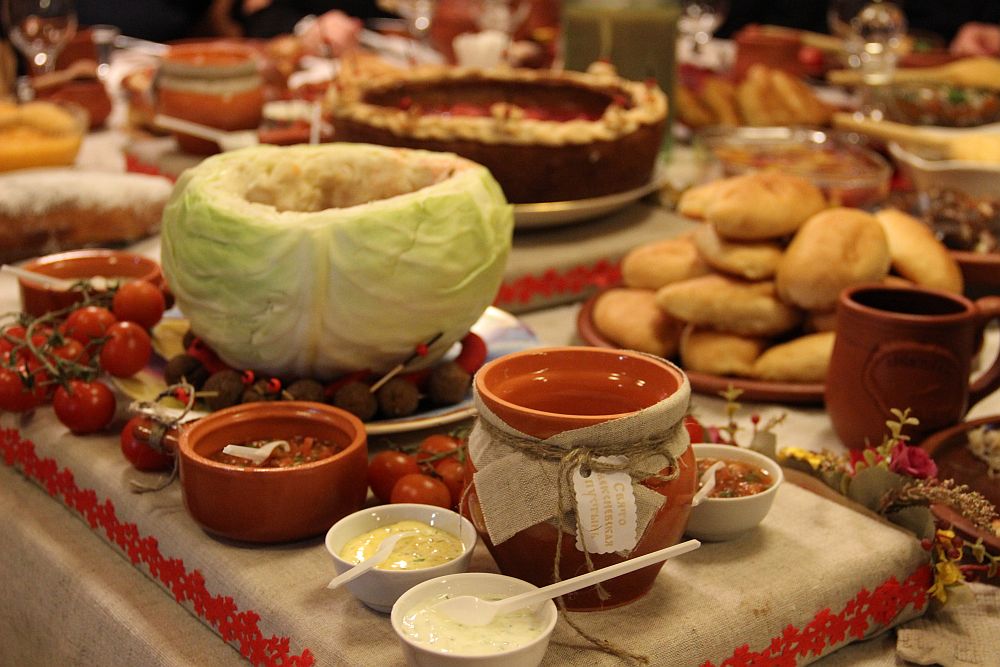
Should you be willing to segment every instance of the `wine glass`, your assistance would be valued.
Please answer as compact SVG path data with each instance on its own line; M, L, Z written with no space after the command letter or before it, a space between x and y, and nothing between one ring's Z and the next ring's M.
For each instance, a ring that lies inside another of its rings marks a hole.
M682 3L680 15L678 19L678 30L684 37L684 41L691 45L691 54L696 56L700 54L703 48L711 39L713 34L726 19L729 9L729 0L687 0Z
M2 0L0 18L11 41L28 60L30 68L45 73L53 71L59 54L76 33L77 21L74 0Z

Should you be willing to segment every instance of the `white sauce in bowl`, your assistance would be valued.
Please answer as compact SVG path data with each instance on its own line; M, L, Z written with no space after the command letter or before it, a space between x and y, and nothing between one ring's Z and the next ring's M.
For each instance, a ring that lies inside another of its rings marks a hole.
M443 593L425 600L408 611L403 617L400 624L404 635L412 641L432 648L440 652L467 655L486 655L506 652L531 643L542 633L545 627L544 621L530 609L522 609L511 613L497 615L490 624L483 626L469 626L459 622L433 608L439 601L456 596L449 593ZM500 600L505 596L487 595L480 598L486 600Z

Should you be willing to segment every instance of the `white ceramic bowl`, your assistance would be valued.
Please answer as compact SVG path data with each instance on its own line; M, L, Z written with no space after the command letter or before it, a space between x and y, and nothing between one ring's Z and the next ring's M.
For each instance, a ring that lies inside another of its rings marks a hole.
M731 498L706 498L692 509L685 532L688 536L705 541L720 541L731 540L756 527L768 513L783 479L783 474L779 464L766 456L742 447L716 444L692 444L696 460L704 458L723 459L748 462L763 469L771 476L773 483L767 490L750 496Z
M433 567L410 570L386 570L374 569L343 585L368 607L387 614L397 599L405 592L419 583L444 575L460 573L467 570L477 539L477 533L472 523L452 510L428 505L400 503L384 505L361 510L345 517L333 525L326 534L325 545L333 560L336 573L340 574L355 565L339 556L347 542L356 537L380 527L394 524L406 520L420 521L458 536L465 546L463 554L452 561Z
M938 189L954 189L979 198L995 198L997 191L997 184L1000 179L1000 164L947 159L933 159L929 156L905 148L896 143L889 143L889 151L912 181L917 190L921 192Z
M466 573L441 577L421 583L403 594L392 608L391 624L398 637L408 665L412 667L449 667L474 665L478 667L536 667L543 659L558 615L555 604L550 600L543 603L535 613L540 616L542 631L535 639L519 647L503 652L484 655L474 655L443 652L428 645L416 642L405 634L402 625L403 618L418 605L442 594L508 597L537 589L534 585L516 578L490 573Z

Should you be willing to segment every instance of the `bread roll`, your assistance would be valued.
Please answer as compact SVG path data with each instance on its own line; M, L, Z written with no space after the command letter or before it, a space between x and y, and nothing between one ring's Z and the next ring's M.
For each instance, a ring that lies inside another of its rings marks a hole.
M779 263L775 278L778 293L783 300L808 310L830 311L835 308L839 293L846 287L860 283L881 281L888 274L890 262L888 242L881 226L874 216L858 209L837 208L824 211L811 217L796 234Z
M826 202L823 193L809 180L793 175L773 170L765 170L725 179L725 186L719 188L714 197L704 208L704 218L716 224L717 233L725 239L743 241L756 241L780 238L794 232L810 217L825 208Z
M698 220L705 219L707 209L717 196L720 191L729 186L729 179L720 179L688 188L680 196L677 207L678 214Z
M759 280L772 278L784 249L776 242L734 242L725 240L719 236L713 223L706 222L698 226L693 235L693 240L698 252L707 264L716 270L749 280Z
M626 288L613 288L599 295L595 301L592 318L595 326L602 335L621 347L645 352L663 357L670 357L676 354L683 324L669 316L656 304L653 290Z
M683 331L680 341L680 358L682 367L686 370L724 376L734 375L739 376L747 376L751 372L754 362L764 349L765 344L762 339L698 328L689 324Z
M782 302L777 296L773 282L749 282L727 277L720 274L710 274L667 285L656 292L657 303L669 314L678 319L700 326L747 336L775 336L789 331L800 323L802 315L799 310Z
M627 253L623 259L621 267L623 283L627 286L637 288L656 289L671 283L709 273L709 268L701 257L689 234L681 237L652 242L638 246Z
M828 331L801 336L790 341L770 347L756 359L751 370L751 376L763 380L793 382L821 382L825 380L831 357L835 336L833 332Z
M895 209L882 209L874 215L882 227L888 241L892 267L898 274L920 285L960 294L963 290L963 278L959 266L948 250L934 235L928 226L913 217Z

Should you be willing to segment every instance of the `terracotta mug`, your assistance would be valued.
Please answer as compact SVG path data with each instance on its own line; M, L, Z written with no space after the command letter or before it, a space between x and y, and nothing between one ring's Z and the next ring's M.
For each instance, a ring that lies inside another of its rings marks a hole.
M862 285L843 290L839 299L836 318L836 338L826 382L825 402L834 430L846 446L856 449L879 444L887 432L886 421L893 418L890 409L909 409L920 423L905 429L915 443L932 433L959 422L973 405L1000 386L1000 357L994 360L987 371L970 383L972 361L979 350L985 325L1000 314L1000 297L985 297L974 302L959 295L920 287L872 285Z

